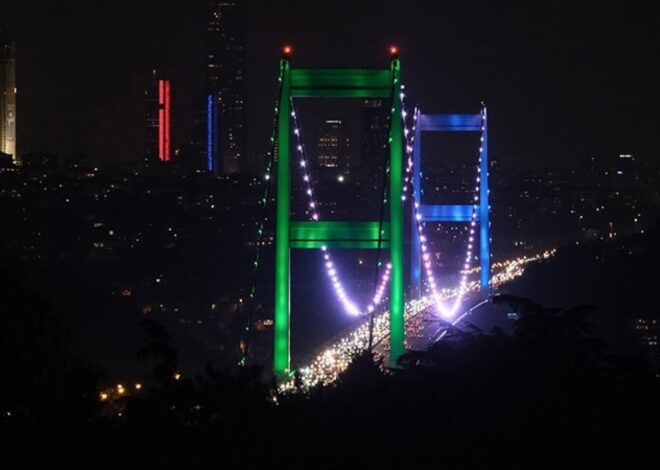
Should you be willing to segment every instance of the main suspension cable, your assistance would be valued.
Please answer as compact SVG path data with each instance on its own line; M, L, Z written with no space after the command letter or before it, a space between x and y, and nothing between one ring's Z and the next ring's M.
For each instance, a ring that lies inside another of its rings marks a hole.
M265 232L265 226L268 219L268 201L270 196L272 168L274 163L276 147L276 133L279 114L279 97L274 105L274 115L273 126L270 139L270 150L267 154L268 160L266 171L264 176L265 182L264 194L260 201L262 212L260 221L256 223L258 227L255 257L253 263L253 282L249 294L249 298L250 304L244 330L244 339L241 345L241 358L239 364L241 366L246 366L248 358L251 340L252 322L254 312L257 300L257 292L261 253L261 249L264 244ZM278 79L278 92L277 97L281 96L284 69L281 68Z
M354 316L359 316L364 314L373 312L378 305L382 302L387 284L389 281L391 269L391 263L387 264L375 293L365 312L358 308L356 304L348 297L339 276L330 252L326 246L321 246L326 273L330 279L336 295L347 312ZM294 120L294 134L297 140L297 144L296 149L299 156L299 167L301 170L301 175L305 192L308 197L308 205L307 214L310 220L315 221L320 220L320 212L313 188L312 178L310 177L309 166L301 130L298 123L298 117L292 98L291 102L292 116ZM379 232L379 238L382 236Z

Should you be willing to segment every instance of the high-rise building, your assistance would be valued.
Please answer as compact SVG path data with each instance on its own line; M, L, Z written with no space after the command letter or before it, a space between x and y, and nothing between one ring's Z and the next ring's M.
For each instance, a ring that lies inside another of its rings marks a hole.
M148 162L163 161L170 161L171 157L171 85L170 81L162 77L157 70L153 70L151 80L149 85L145 91L145 159Z
M16 96L17 92L16 83L16 49L15 42L7 35L0 33L0 153L11 155L14 162L17 160L16 140Z
M221 100L218 92L208 94L206 101L206 159L205 166L208 171L216 175L221 175L224 169L221 157L222 155L220 126L221 112Z
M192 132L190 141L186 144L181 145L179 152L180 163L194 170L209 169L207 170L212 171L209 167L208 161L207 148L209 141L208 135L209 131L208 120L208 97L205 95L198 95L193 99L192 114ZM211 141L213 148L217 147Z
M217 119L212 119L213 132L208 132L208 139L212 141L216 138L221 157L221 168L215 171L222 173L233 173L240 170L246 153L245 124L245 110L246 89L245 72L246 50L246 13L244 0L208 0L207 45L207 96L219 102ZM210 103L209 110L216 104Z
M384 173L388 157L389 119L390 110L387 101L380 99L366 99L361 102L361 139L360 143L361 165L358 177L361 189L360 194L361 198L370 205L375 204L380 204L383 189Z
M321 127L317 144L317 150L319 167L337 169L339 173L344 173L349 171L350 155L350 141L343 128L343 121L334 119L332 120L326 120Z

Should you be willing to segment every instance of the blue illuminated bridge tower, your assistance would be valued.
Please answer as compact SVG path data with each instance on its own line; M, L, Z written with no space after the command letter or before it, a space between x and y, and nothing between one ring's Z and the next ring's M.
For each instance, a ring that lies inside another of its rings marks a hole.
M424 205L421 198L423 191L421 184L422 179L421 162L422 132L480 132L479 193L479 200L476 219L479 225L480 284L483 293L487 293L490 279L490 229L489 214L488 151L487 114L486 106L482 106L480 114L426 114L418 113L417 118L413 154L413 186L415 196L414 200L420 203L418 213L421 217L420 222L439 222L470 223L472 219L473 205ZM411 229L412 233L411 252L411 279L412 293L414 297L421 297L421 270L422 262L420 244L420 235L416 227L417 221L412 210L412 218Z

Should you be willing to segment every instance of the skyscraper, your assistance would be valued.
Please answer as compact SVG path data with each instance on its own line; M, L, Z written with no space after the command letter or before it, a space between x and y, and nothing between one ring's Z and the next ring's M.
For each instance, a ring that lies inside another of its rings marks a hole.
M16 84L16 50L15 43L11 38L4 34L0 33L0 153L11 155L14 162L17 160L16 145L16 95L17 91Z
M349 163L350 159L349 150L350 145L349 139L345 134L342 120L326 120L321 127L317 145L318 155L318 163L321 168L332 168L336 169L340 172L347 172L349 169Z
M361 139L360 143L361 165L358 177L361 188L361 198L369 205L380 204L382 196L385 167L387 163L388 155L389 121L389 106L385 100L377 99L364 99L361 104Z
M171 85L170 81L161 77L157 70L153 70L151 79L149 85L145 91L145 159L148 162L163 161L170 161L171 157Z
M192 106L192 131L191 138L188 144L184 144L180 148L181 163L195 170L208 169L207 149L208 139L208 128L207 124L208 110L208 97L205 95L198 95L193 99Z
M246 16L244 0L208 0L207 47L207 95L219 102L219 111L217 119L211 119L212 131L207 134L212 147L214 138L218 143L217 147L221 153L221 173L233 173L239 171L245 157L246 148L245 135L245 99L246 93L245 70L246 40ZM215 105L210 103L209 110Z

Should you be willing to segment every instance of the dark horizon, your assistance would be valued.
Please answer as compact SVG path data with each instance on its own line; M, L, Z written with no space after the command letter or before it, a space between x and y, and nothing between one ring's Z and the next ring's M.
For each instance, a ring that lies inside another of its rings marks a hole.
M286 1L273 4L248 0L248 149L251 161L245 166L257 170L262 166L254 157L267 149L278 57L285 42L294 45L293 63L313 67L378 67L387 61L388 45L399 45L405 85L423 108L433 112L474 112L483 99L489 106L493 134L491 154L505 165L533 166L555 162L559 166L568 165L584 154L597 154L607 160L621 153L633 153L642 163L655 163L653 89L658 77L656 31L647 12L584 1L581 5L557 4L505 8L476 1L451 6L425 0L405 9L399 2L320 2ZM143 89L151 68L165 69L173 81L174 141L177 146L190 139L193 99L203 93L205 74L205 1L196 1L88 3L76 0L56 3L32 0L5 3L1 30L17 39L19 152L86 153L98 164L139 160L143 152Z

